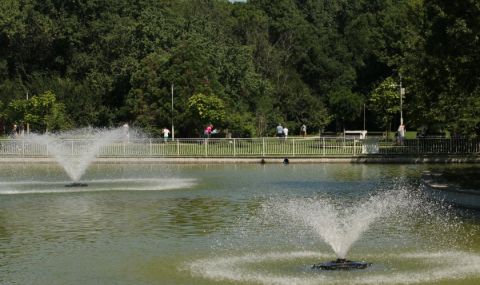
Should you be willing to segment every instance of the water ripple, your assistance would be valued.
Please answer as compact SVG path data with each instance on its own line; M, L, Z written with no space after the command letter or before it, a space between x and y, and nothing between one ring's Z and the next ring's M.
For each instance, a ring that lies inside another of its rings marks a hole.
M80 182L88 184L88 187L65 187L65 185L71 183L70 181L56 181L52 182L44 181L29 181L7 182L0 182L0 195L27 194L65 193L91 192L102 191L153 191L170 190L184 188L190 188L197 184L195 179L175 178L166 178L156 179L152 178L144 179L136 178L134 179L106 179L84 180Z
M292 261L301 264L305 264L306 260L313 262L319 259L325 259L332 256L321 252L301 251L290 252L249 253L241 255L216 257L201 259L184 265L196 276L216 281L227 281L249 283L286 285L291 284L304 285L327 284L325 285L348 284L421 284L429 282L464 279L480 276L480 255L463 251L418 252L395 254L389 254L380 256L372 254L365 256L370 261L384 262L388 264L384 266L374 266L363 271L338 272L315 270L289 271L284 269L282 273L275 271L276 266L285 268L285 262L293 266ZM406 269L404 263L409 263Z

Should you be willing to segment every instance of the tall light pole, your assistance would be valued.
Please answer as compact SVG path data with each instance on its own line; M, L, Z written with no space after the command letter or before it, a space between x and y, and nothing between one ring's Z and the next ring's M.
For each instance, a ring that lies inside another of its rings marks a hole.
M28 122L26 122L27 134L27 136L30 132L30 127ZM26 99L28 104L29 97L29 94L27 90L26 95Z
M406 89L402 88L402 76L403 75L399 74L399 80L400 80L399 84L400 102L400 124L403 124L403 95L405 94L405 90Z
M172 138L172 142L175 138L174 127L174 104L173 106L174 100L174 85L172 82L171 87L171 122Z
M397 87L399 88L400 104L400 124L403 124L403 97L405 94L405 88L402 87L402 76L403 75L399 74L399 84L393 84L389 86L393 87Z
M366 105L364 102L363 107L363 130L366 130Z
M400 77L400 84L398 85L400 94L400 125L403 125L403 105L402 84L402 75L401 73L397 75Z

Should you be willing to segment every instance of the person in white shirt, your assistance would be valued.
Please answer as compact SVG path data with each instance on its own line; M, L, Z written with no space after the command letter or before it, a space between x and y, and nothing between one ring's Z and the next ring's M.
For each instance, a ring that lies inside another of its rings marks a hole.
M169 134L170 132L168 128L164 128L162 131L164 139L164 142L167 142L169 137Z
M306 135L307 129L305 124L302 124L300 131L301 134L304 138Z
M128 142L129 142L130 135L129 132L129 127L128 123L124 123L123 128L123 132L124 140Z
M287 127L284 127L283 130L283 134L286 140L288 137L288 133L289 131Z
M403 123L401 123L398 129L398 139L400 144L403 145L405 137L405 133L406 131L405 127Z

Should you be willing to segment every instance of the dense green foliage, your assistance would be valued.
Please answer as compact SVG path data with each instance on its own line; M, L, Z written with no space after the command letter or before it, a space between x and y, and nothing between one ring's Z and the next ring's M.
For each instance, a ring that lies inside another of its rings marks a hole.
M404 105L405 123L410 130L422 127L446 130L470 136L480 133L480 3L476 0L453 1L441 0L251 0L246 3L231 3L226 0L41 0L3 0L0 8L0 132L8 132L13 124L30 124L32 130L40 132L87 126L118 126L127 122L157 136L172 120L171 87L174 87L173 119L177 137L198 136L208 122L237 136L256 136L273 135L275 126L280 122L289 128L291 134L297 134L303 122L312 134L319 131L363 128L363 109L367 109L367 130L382 130L396 127L399 120L398 94L392 88L402 73L406 90Z

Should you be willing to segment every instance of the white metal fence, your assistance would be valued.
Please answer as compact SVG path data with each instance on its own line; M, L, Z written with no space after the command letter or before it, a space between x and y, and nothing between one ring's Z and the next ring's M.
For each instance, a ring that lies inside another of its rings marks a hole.
M284 139L280 138L224 139L178 139L166 141L162 139L150 139L123 141L118 141L101 147L97 154L98 157L273 157L277 156L302 157L312 157L343 156L347 157L366 156L424 155L480 155L480 139L441 139L431 138L406 140L402 143L372 139L363 140L344 138L324 138L294 138ZM53 145L40 144L27 139L2 139L0 143L0 157L49 157L53 155L54 149L59 144ZM73 139L63 139L60 144L67 155L75 156L86 152L93 144L93 140Z

